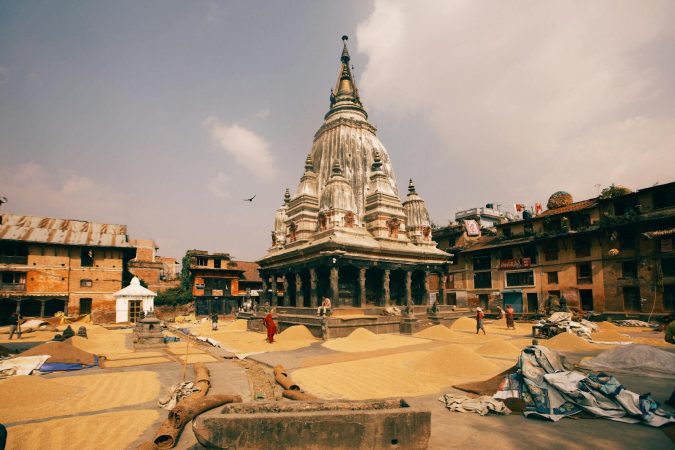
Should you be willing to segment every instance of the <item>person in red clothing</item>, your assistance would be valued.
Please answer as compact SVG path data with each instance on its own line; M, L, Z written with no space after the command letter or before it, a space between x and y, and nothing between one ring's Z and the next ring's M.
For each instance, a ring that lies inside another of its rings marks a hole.
M272 317L272 313L268 313L264 318L263 321L266 327L267 331L267 339L270 344L274 342L274 335L276 334L277 328L277 327Z
M486 333L483 320L484 318L484 314L481 307L477 307L476 310L476 314L477 330L476 334L478 334L480 330L482 330L485 336Z
M515 331L515 312L513 306L509 304L507 307L506 312L506 319L507 329L514 329Z

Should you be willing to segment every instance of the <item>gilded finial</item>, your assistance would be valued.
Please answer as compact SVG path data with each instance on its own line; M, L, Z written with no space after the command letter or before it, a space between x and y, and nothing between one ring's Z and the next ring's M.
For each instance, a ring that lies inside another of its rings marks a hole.
M380 171L382 166L382 163L379 151L375 149L374 154L374 156L372 166L371 166L373 171Z
M348 38L347 34L342 36L343 46L343 51L341 56L341 60L344 64L348 64L350 60L350 56L347 47L346 43L348 39Z
M412 178L410 178L409 181L408 190L410 194L411 194L415 193L415 186L414 186Z
M304 166L306 171L310 171L313 172L314 170L313 161L311 155L311 153L309 153L305 161L305 166Z

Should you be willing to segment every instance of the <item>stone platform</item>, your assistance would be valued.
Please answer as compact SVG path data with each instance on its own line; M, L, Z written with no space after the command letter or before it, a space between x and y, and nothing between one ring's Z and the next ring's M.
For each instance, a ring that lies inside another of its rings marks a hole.
M434 313L428 312L426 306L415 306L413 317L384 315L384 307L373 307L359 308L337 308L327 317L320 317L316 315L316 309L312 308L284 307L277 307L273 314L274 318L278 325L280 332L294 325L305 325L316 338L323 339L346 337L358 328L364 328L376 334L395 333L412 334L434 325L442 324L447 326L460 317L473 315L469 309L453 309L447 306L440 306L438 312ZM262 312L254 313L238 313L238 318L248 320L248 331L264 332L263 318L266 313Z

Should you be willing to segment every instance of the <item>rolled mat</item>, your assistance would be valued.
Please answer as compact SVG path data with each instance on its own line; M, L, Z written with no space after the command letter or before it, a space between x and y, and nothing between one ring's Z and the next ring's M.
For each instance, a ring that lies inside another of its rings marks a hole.
M303 392L299 390L284 390L282 394L285 398L302 401L313 400L318 400L318 398L310 394Z
M290 390L299 391L300 389L299 385L294 384L290 377L286 374L284 369L282 365L278 365L274 367L274 373L276 382L282 386L286 390Z

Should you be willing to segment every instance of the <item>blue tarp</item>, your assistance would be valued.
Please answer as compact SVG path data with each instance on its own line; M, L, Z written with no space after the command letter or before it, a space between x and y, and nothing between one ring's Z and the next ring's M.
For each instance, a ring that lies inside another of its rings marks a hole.
M76 363L45 363L40 367L39 371L42 372L72 371L93 367L98 366L98 358L99 357L95 356L95 365L90 366L82 364Z

